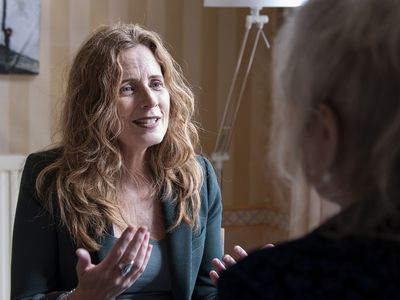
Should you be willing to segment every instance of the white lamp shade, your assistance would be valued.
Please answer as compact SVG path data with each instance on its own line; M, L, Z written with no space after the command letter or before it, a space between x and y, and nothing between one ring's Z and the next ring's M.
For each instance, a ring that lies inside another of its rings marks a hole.
M308 0L204 0L204 6L207 7L296 7L301 5Z

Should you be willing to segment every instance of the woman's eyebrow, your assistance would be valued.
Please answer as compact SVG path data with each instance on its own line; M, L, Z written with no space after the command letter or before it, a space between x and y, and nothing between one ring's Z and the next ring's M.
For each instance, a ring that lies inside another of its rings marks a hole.
M123 78L121 82L122 83L130 81L135 82L139 82L140 80L138 78L134 77L128 75L128 77ZM156 74L148 76L149 79L158 79L163 80L164 78L162 74Z
M122 78L121 83L128 82L128 81L137 82L139 81L139 79L131 76L127 76L129 77Z

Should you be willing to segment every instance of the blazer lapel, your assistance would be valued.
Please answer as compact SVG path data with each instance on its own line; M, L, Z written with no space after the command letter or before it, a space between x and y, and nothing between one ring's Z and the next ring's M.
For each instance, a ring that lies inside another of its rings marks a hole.
M185 300L191 298L191 271L192 253L191 249L192 245L192 230L190 226L183 222L171 232L167 233L167 242L169 253L169 262L172 273L171 281L172 285L172 291L175 299L180 299ZM163 200L163 209L165 222L167 230L172 225L175 220L176 214L176 206L168 200Z

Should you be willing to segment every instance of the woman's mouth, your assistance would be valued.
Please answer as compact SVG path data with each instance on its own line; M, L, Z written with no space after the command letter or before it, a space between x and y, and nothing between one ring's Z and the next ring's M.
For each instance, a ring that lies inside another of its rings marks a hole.
M138 119L132 121L132 123L140 127L145 128L153 128L157 126L161 118L159 117L147 117Z

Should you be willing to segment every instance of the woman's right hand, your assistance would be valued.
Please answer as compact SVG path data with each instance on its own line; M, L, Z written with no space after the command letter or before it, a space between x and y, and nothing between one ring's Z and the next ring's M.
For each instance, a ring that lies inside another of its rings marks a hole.
M115 298L122 293L136 281L144 271L146 267L150 257L152 246L149 242L150 234L146 228L141 227L135 232L132 227L128 227L123 233L112 249L108 254L103 261L96 265L92 264L89 252L82 248L77 250L78 262L76 268L78 279L78 285L73 293L71 293L68 299L74 300L83 299L90 299L107 300ZM133 262L131 270L124 276L122 268L131 262Z

